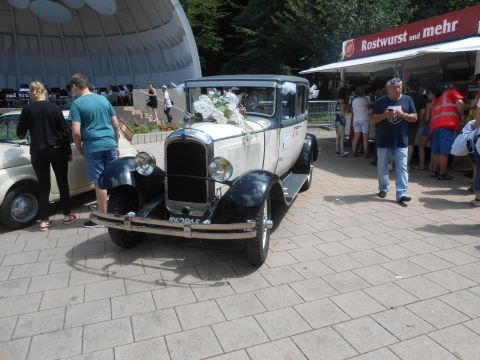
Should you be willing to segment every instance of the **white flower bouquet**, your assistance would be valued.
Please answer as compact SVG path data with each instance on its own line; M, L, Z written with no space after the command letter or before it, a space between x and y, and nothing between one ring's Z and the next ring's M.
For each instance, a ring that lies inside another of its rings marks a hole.
M201 95L198 100L193 103L194 112L201 115L204 120L214 120L219 124L229 124L237 126L241 128L244 135L244 140L249 140L254 133L254 129L249 125L247 123L239 108L239 100L236 94L230 91L222 92L216 90L208 92L208 95Z

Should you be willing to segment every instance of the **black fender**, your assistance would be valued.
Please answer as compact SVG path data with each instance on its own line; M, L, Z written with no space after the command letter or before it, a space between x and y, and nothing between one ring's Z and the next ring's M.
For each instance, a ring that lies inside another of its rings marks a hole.
M120 186L125 186L136 187L136 183L134 174L135 170L135 157L123 157L125 158L120 158L110 163L99 178L98 183L99 188L106 190L110 190L116 188Z
M310 171L310 166L311 162L315 162L317 160L319 152L319 147L317 137L311 134L306 134L303 145L302 150L296 163L292 169L292 172L300 174L308 174Z
M99 188L112 191L113 190L122 187L128 187L134 189L137 193L141 192L150 197L164 192L164 183L165 173L160 168L156 167L152 174L148 176L143 176L137 173L135 169L135 157L123 157L125 158L120 158L110 163L99 178L98 183Z
M287 211L287 206L283 192L281 179L276 175L267 171L261 170L254 170L246 173L236 179L232 184L230 188L218 202L211 217L212 223L227 223L242 222L255 219L258 212L261 208L268 196L270 196L272 215L274 222L274 228L277 226Z

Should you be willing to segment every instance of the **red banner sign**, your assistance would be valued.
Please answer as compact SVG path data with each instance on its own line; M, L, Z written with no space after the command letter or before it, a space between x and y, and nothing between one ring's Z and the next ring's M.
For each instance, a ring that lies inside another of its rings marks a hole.
M342 56L343 60L347 60L397 51L429 45L437 43L480 35L480 5L452 12L405 25L380 32L353 39L348 40L343 43L343 52Z

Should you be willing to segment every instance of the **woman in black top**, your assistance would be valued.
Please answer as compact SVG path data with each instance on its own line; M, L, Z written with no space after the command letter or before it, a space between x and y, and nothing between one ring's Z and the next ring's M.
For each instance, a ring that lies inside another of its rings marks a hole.
M71 159L71 151L68 126L62 113L58 106L48 101L45 86L39 82L31 82L30 87L30 92L33 102L23 108L17 130L18 138L24 138L29 131L30 137L30 144L31 162L39 182L39 208L40 230L45 231L51 227L52 223L49 219L49 196L51 187L50 166L53 168L60 193L61 203L64 216L64 225L72 224L78 217L71 213L71 206L68 179L68 163Z
M153 120L154 122L158 122L158 115L157 111L158 105L158 97L155 89L152 83L150 83L149 85L148 94L147 92L148 97L146 105L151 109Z

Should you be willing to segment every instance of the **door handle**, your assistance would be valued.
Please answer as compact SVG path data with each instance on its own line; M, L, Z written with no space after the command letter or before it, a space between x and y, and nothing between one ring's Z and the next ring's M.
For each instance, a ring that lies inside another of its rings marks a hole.
M302 128L302 125L298 125L293 128L296 130Z

